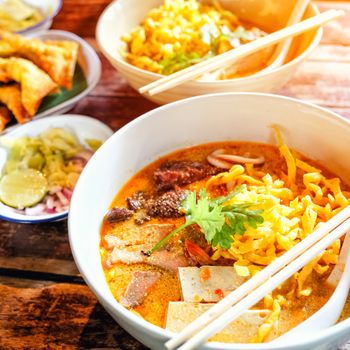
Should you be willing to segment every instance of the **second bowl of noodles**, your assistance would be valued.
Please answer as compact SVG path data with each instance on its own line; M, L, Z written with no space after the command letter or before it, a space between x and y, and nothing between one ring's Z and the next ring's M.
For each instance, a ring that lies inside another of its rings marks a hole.
M249 2L241 1L200 2L196 0L186 1L182 0L170 1L152 0L140 3L136 0L120 0L109 5L99 19L96 34L98 43L102 51L111 63L127 80L132 87L137 89L162 77L249 42L284 27L292 10L293 1L277 2L254 0ZM182 85L154 96L144 95L148 98L160 104L166 103L192 96L218 92L247 91L274 92L287 82L296 69L318 44L322 35L322 28L307 32L295 38L287 56L285 64L270 71L265 70L273 56L274 47L260 51L231 65L205 75L194 81L187 82ZM318 13L317 8L311 4L303 17L308 18Z

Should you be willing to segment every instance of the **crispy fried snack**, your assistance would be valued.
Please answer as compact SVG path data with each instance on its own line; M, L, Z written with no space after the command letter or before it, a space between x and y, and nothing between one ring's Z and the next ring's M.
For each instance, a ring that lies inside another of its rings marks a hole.
M5 59L0 57L0 72L3 71L14 81L20 83L21 89L21 101L25 109L31 118L34 116L43 98L57 88L57 86L45 72L40 69L34 64L26 59L13 57Z
M0 86L0 102L7 106L8 109L12 112L16 119L19 123L23 123L31 119L30 118L21 101L21 90L19 84L15 84L13 85L8 85Z
M10 81L11 79L11 78L7 72L5 72L7 71L0 68L0 83L6 83Z
M37 39L29 39L4 31L0 31L2 38L1 42L3 47L0 46L0 57L8 56L12 49L12 55L23 57L30 60L43 70L60 86L70 89L72 88L72 84L74 72L78 54L79 44L72 41L50 41L44 42ZM5 45L9 44L11 48Z
M11 44L3 40L1 41L0 42L0 57L7 57L11 56L15 54L15 50Z
M6 125L11 119L11 113L7 107L5 106L1 106L0 104L0 131L3 131Z
M75 42L71 41L53 41L49 40L45 42L45 43L55 49L59 48L62 49L62 53L64 54L65 62L65 68L62 73L62 77L60 81L61 82L57 82L59 85L71 90L73 83L73 78L76 64L78 57L79 48L79 44Z

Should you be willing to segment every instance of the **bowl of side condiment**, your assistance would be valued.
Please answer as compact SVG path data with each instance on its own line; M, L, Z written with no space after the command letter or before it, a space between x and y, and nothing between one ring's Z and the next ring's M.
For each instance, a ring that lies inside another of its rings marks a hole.
M44 30L50 28L53 19L61 9L63 2L62 0L47 0L43 1L33 0L2 0L0 3L0 29L6 30L23 34L28 34Z
M8 221L24 223L36 223L60 220L67 217L70 202L75 185L82 170L99 146L111 136L112 130L104 124L95 119L89 117L76 115L66 115L62 116L55 116L31 122L15 129L0 138L0 165L2 173L0 180L0 218Z

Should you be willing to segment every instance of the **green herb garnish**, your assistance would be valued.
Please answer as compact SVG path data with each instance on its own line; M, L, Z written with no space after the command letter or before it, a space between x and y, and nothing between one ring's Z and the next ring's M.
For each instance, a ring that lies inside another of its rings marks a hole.
M236 233L243 235L246 230L246 225L256 228L258 224L263 223L264 219L260 214L264 211L260 209L250 209L255 203L243 203L227 204L227 202L243 190L243 186L238 186L235 190L230 192L226 197L208 198L205 188L200 191L198 200L196 191L189 192L187 196L183 201L179 210L184 211L186 220L184 224L178 227L173 231L161 240L150 250L144 253L148 256L160 248L173 236L190 225L197 224L202 230L208 243L215 247L218 245L225 249L229 249L233 241L233 238Z
M199 54L194 52L190 53L177 53L167 59L165 59L159 62L159 64L163 67L162 70L162 74L167 75L169 75L183 69L200 62L207 58L201 58Z

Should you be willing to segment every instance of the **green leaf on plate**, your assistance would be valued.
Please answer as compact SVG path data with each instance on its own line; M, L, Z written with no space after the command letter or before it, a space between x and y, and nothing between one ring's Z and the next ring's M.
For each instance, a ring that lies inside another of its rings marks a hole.
M68 90L62 87L59 92L45 97L42 102L37 114L41 113L62 103L70 99L79 94L87 88L87 81L85 77L84 73L81 67L77 63L73 79L73 86L71 90Z

